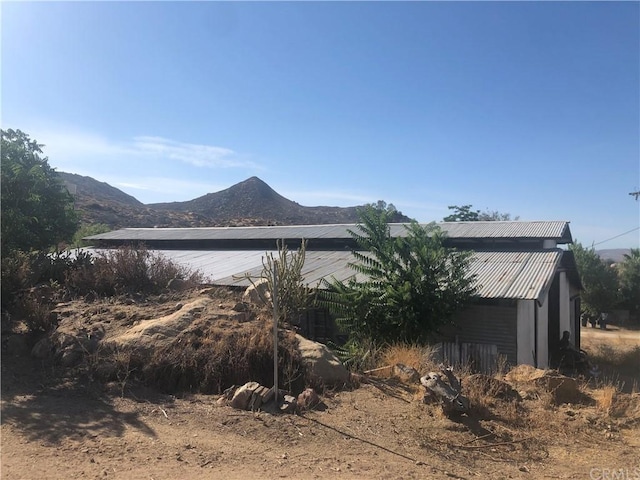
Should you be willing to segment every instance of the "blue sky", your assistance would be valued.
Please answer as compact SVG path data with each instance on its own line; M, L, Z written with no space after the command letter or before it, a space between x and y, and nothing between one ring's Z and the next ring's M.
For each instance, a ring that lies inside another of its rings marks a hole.
M634 2L122 2L1 2L1 128L21 129L43 144L51 166L59 170L89 176L115 186L146 203L189 200L227 187L256 175L285 197L307 206L350 206L384 200L418 221L438 221L450 213L446 206L472 204L476 209L505 211L524 220L570 220L573 237L588 247L615 248L640 247L640 203L628 194L640 189L640 3Z

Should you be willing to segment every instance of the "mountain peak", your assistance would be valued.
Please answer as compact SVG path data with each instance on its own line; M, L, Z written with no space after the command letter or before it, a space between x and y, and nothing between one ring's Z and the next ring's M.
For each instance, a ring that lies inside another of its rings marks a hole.
M189 201L151 204L144 205L134 198L115 188L87 177L82 177L72 174L64 174L62 179L79 186L74 196L76 200L76 209L80 211L84 224L104 223L114 228L162 226L187 227L244 225L282 225L354 223L358 221L357 207L305 207L280 195L261 179L253 176L222 191L207 194ZM407 217L400 215L397 221L409 221Z

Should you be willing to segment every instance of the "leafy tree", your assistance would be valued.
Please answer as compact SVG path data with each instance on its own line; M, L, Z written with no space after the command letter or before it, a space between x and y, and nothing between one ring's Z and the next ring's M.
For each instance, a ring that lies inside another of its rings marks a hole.
M471 221L478 221L480 212L479 210L472 211L472 205L465 205L461 206L448 206L448 209L455 212L443 218L443 221L448 222Z
M625 308L629 309L630 314L640 320L640 248L635 249L631 249L630 253L624 255L625 260L618 265L618 273L621 301L621 305Z
M69 240L76 231L78 224L77 216L73 207L73 199L64 186L57 173L49 166L47 157L41 158L41 145L20 130L1 130L1 198L2 216L1 220L2 252L3 257L11 251L47 250L62 241Z
M372 203L364 205L365 209L370 207L379 212L384 212L388 215L388 219L389 223L400 223L405 221L406 219L402 212L397 209L394 204L390 203L387 204L384 200L379 200L375 203Z
M514 217L513 220L510 213L504 213L497 211L492 211L486 210L478 215L478 221L510 221L512 220L517 221L519 218L519 216Z
M462 206L449 206L448 210L454 210L454 213L443 218L443 221L447 222L470 221L509 221L513 219L510 213L504 213L497 211L492 211L486 210L482 212L479 210L472 210L472 205L464 205ZM519 220L518 215L512 220Z
M601 259L593 248L584 248L578 241L569 246L575 257L578 270L584 290L581 295L584 310L594 315L611 310L616 304L618 299L617 294L618 287L616 271Z
M336 317L337 322L350 336L350 342L362 342L391 343L396 341L415 342L425 341L442 325L449 322L456 311L468 303L475 291L473 285L474 279L466 275L470 253L443 247L444 233L433 223L426 226L413 222L406 227L406 236L391 238L389 224L390 212L368 206L361 210L357 231L349 231L360 249L353 252L355 260L349 264L357 274L346 282L335 280L322 282L327 289L324 295L325 303Z

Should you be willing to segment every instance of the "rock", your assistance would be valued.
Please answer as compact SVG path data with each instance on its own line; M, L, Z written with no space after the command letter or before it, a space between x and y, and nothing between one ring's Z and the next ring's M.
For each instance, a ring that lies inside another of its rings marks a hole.
M248 313L249 312L238 312L229 316L229 319L235 321L239 323L244 323L250 320L251 318Z
M301 392L298 396L297 400L298 410L310 410L317 406L320 402L320 398L316 392L312 388L308 388Z
M234 408L242 410L247 410L253 394L256 389L260 388L260 384L256 382L249 382L244 385L238 388L235 392L231 400L230 405Z
M185 291L188 287L188 285L186 281L182 279L178 278L172 278L167 284L167 289L173 292L180 292Z
M199 290L198 294L202 296L204 295L215 296L218 291L216 288L212 287L207 287L209 288L204 288L200 290Z
M62 366L68 368L77 365L81 361L82 357L82 353L74 349L70 348L62 352L62 354L59 361Z
M296 398L290 395L284 395L283 400L279 407L282 413L295 413L297 407L297 403Z
M341 386L348 382L350 376L348 371L333 352L332 352L323 344L309 340L296 333L296 337L303 364L309 369L310 376L320 381L326 385Z
M179 310L160 318L142 321L117 337L110 339L110 343L117 347L124 348L135 347L145 349L159 349L171 343L177 336L191 325L198 314L209 304L214 301L208 297L200 297L193 301L182 306Z
M53 355L54 349L52 341L49 337L46 337L41 339L36 343L32 349L31 354L33 356L40 359L44 359L49 357Z
M236 312L247 312L249 308L247 304L244 302L238 302L233 306L232 310Z
M257 411L262 407L263 401L267 396L270 389L260 385L257 389L254 390L251 398L249 402L248 409L252 411Z
M577 383L575 379L563 375L553 370L543 370L527 365L519 365L505 375L505 380L519 388L524 387L525 391L533 388L542 390L551 393L556 404L569 403L575 403L579 402L582 396Z
M400 363L393 366L393 376L397 378L404 383L418 383L420 380L420 375L418 371L413 368Z
M270 293L268 289L269 287L267 279L261 279L256 282L248 287L245 291L242 297L243 301L259 305L264 305L269 303L271 299Z

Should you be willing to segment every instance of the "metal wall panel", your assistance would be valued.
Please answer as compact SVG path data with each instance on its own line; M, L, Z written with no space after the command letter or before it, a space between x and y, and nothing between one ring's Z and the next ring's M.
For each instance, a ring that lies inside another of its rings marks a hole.
M448 339L462 343L496 345L498 354L506 357L508 364L517 365L517 311L516 306L475 305L456 315L455 320L454 338Z

